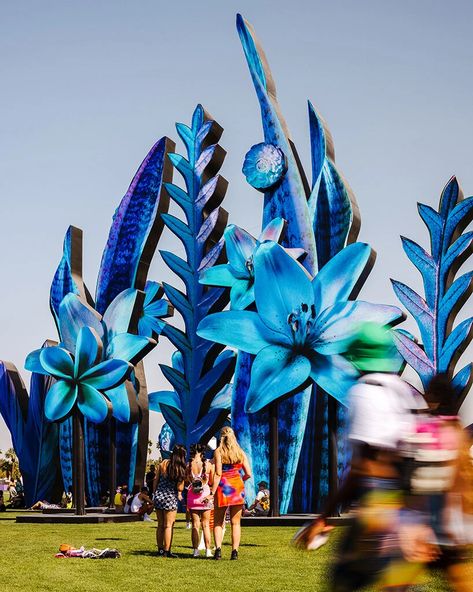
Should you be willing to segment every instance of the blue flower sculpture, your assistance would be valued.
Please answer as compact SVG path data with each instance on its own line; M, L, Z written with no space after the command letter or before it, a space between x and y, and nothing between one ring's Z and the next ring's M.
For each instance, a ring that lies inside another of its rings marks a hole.
M287 170L287 160L282 150L273 144L265 142L252 146L246 154L242 170L248 183L259 191L265 191L280 183Z
M227 226L224 232L224 236L228 263L210 267L202 271L200 275L200 283L213 286L230 287L230 296L231 308L235 310L243 310L255 301L254 290L254 255L260 244L266 241L279 242L282 238L286 224L285 220L281 218L276 218L265 227L258 239L255 238L245 230L233 224ZM295 258L300 258L305 254L304 249L286 249Z
M396 307L348 300L371 254L370 246L362 243L355 243L345 248L337 255L312 279L301 265L296 261L277 243L267 242L259 247L254 258L256 311L229 311L210 315L201 322L198 332L200 336L225 344L256 356L251 373L251 381L246 400L246 411L252 413L261 409L273 401L291 392L296 392L313 381L342 403L346 403L346 393L358 374L353 365L343 357L348 341L353 338L360 322L368 319L390 327L403 319L403 313Z
M101 423L106 419L111 411L111 404L103 393L123 383L132 368L131 364L119 359L112 359L101 361L103 345L97 333L89 327L82 327L79 332L75 349L75 356L62 347L57 346L42 349L38 357L35 352L26 359L26 368L41 374L49 375L56 379L55 384L51 387L46 396L44 409L46 417L51 421L61 421L71 414L76 404L83 415L90 421L94 423Z

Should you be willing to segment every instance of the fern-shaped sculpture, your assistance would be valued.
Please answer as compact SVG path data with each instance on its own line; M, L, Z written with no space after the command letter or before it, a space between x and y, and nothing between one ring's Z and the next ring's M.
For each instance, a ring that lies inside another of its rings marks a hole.
M456 316L472 292L473 286L473 271L466 272L455 280L456 273L473 251L473 231L463 232L473 219L473 197L464 198L456 178L452 176L442 192L438 212L426 204L418 204L418 211L430 234L431 252L429 253L418 244L401 236L404 250L409 259L422 275L425 297L421 296L408 286L396 280L391 280L397 297L415 319L419 329L422 345L417 344L414 339L399 331L395 332L398 349L408 364L416 371L425 387L436 373L446 373L452 380L457 393L454 404L458 410L473 382L473 363L469 363L455 374L455 366L473 337L473 317L468 318L453 327Z
M222 351L223 346L198 337L196 331L201 320L211 312L222 310L229 300L228 291L222 288L207 288L199 283L199 272L214 264L223 251L223 232L229 215L220 205L225 194L228 182L218 173L226 153L217 142L224 130L206 114L202 106L198 105L193 114L191 127L178 123L175 127L186 148L187 158L178 154L169 154L169 158L184 180L185 190L174 184L165 184L171 199L183 210L184 220L170 214L162 214L163 223L182 241L186 255L185 259L169 251L160 251L167 266L184 282L184 292L169 284L163 284L166 296L182 317L185 327L184 331L167 323L162 331L178 349L173 358L173 366L161 365L162 372L175 390L149 394L154 409L160 409L174 433L176 441L189 447L192 443L208 441L222 425L228 414L228 386L235 367L235 355L228 351Z

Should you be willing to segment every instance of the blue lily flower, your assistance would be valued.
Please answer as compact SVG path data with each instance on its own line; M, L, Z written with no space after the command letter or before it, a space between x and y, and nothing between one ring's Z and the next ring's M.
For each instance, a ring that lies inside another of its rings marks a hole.
M103 393L118 386L125 381L132 368L131 364L119 359L112 359L101 361L103 345L101 340L95 331L89 327L82 327L79 332L75 346L75 356L62 347L57 346L45 348L41 350L39 357L30 354L26 361L26 368L40 374L52 376L57 381L49 390L46 396L44 409L46 417L52 421L62 420L70 414L76 404L84 416L93 423L101 423L107 418L112 409L112 405Z
M356 333L361 320L370 320L389 327L403 320L403 312L398 307L349 300L372 254L370 246L362 243L352 244L342 250L312 279L304 268L279 245L273 242L267 242L260 246L254 257L256 311L228 311L210 315L199 324L198 335L257 356L252 368L250 386L246 401L246 412L255 412L288 393L300 390L312 381L345 405L347 392L359 374L354 366L342 355L346 350L346 346Z
M164 294L164 290L160 283L151 281L147 281L145 287L145 296L142 313L138 322L138 333L142 336L151 337L160 335L166 323L161 319L172 317L174 310L171 304L163 298Z
M266 241L280 242L287 222L282 218L276 218L267 225L257 239L245 230L235 225L228 225L224 232L224 236L228 263L209 267L200 273L199 282L206 285L230 287L230 301L232 310L243 310L255 301L254 284L254 254L262 243ZM306 252L302 249L286 249L296 259L301 258Z

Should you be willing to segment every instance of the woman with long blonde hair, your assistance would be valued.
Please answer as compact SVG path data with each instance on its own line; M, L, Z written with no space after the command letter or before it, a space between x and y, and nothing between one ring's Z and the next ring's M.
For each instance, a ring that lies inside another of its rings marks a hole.
M241 518L245 500L244 482L251 477L251 469L246 455L239 445L233 429L229 427L223 427L220 433L220 443L214 453L215 476L213 482L211 494L215 494L214 527L214 535L216 548L214 558L221 559L221 548L223 536L223 530L226 512L228 507L230 512L232 551L230 560L238 560L238 552L241 536Z

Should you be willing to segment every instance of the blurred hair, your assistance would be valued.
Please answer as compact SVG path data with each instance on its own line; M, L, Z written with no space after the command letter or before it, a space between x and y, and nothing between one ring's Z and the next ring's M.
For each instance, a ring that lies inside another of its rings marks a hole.
M242 462L244 459L245 455L238 442L232 428L228 427L224 427L220 432L220 442L217 449L220 453L222 458L222 462L230 464L234 464Z
M186 450L184 446L180 444L176 444L173 448L166 471L168 478L172 481L178 483L185 480L186 476Z
M447 415L456 414L455 403L456 394L450 380L446 374L436 374L429 382L426 389L424 397L429 406L435 405L438 407L432 410L433 413L441 415Z
M192 463L196 458L199 454L201 456L202 464L202 468L201 477L203 478L207 472L207 460L205 454L207 448L208 447L204 444L197 443L190 446L190 455L189 459L188 468L189 475L192 475Z

